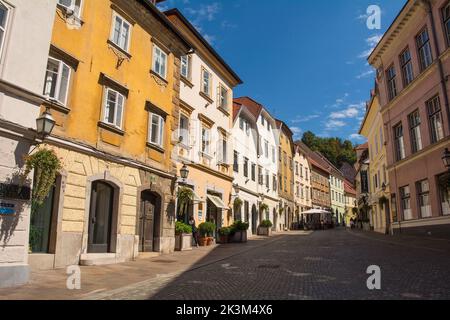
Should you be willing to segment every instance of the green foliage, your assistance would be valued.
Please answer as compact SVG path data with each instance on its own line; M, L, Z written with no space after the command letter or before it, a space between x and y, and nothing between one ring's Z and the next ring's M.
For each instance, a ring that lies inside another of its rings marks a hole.
M231 228L229 227L222 227L224 228L220 228L218 232L219 232L219 235L223 236L227 236L231 234L232 232Z
M234 208L237 209L241 208L243 204L243 202L240 198L236 198L234 202Z
M216 229L216 225L214 223L210 222L205 222L201 224L198 227L200 235L203 237L211 237Z
M177 221L176 224L175 231L177 235L186 234L191 234L192 232L192 228L191 226L184 223L180 221Z
M338 138L322 138L309 131L304 133L302 140L312 151L318 151L323 154L326 158L338 168L340 168L343 163L347 162L353 166L356 162L356 154L354 150L355 146L348 140L343 141L342 139Z
M25 171L24 176L28 176L33 169L34 171L34 180L32 198L33 207L42 206L55 183L57 174L62 167L59 159L53 150L43 148L33 154L26 157L25 160Z
M263 203L260 205L260 210L263 212L265 212L269 210L269 206L267 204Z
M178 196L178 206L179 210L178 215L178 219L187 222L187 215L186 215L188 208L189 205L194 198L194 192L192 189L185 187L181 187L180 189L179 187L177 198Z
M244 231L248 230L249 226L249 223L246 223L241 221L237 221L230 227L231 229L231 233L239 232L240 231Z
M274 225L273 224L270 220L263 220L260 225L260 227L265 228L270 228Z

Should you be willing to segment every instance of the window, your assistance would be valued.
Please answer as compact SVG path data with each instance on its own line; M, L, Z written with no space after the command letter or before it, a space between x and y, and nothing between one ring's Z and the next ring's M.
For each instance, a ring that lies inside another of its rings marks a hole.
M2 54L4 43L6 32L6 31L8 20L9 9L1 2L0 3L0 55Z
M384 149L383 148L384 142L383 129L384 128L380 127L380 150Z
M44 89L44 95L59 102L64 105L67 105L67 100L68 92L71 70L69 66L60 60L49 57L48 61L47 66Z
M448 182L448 179L450 179L450 175L449 177L447 173L443 175L438 177L438 185L440 197L442 213L442 215L450 215L450 186Z
M270 187L270 175L268 170L265 171L265 172L266 188L269 189Z
M263 178L264 180L263 173L263 168L260 166L258 166L258 176L259 184L262 185L264 184Z
M308 173L308 169L305 168L305 178L307 182L309 179Z
M248 158L244 158L244 177L248 178L248 170L249 160Z
M276 163L276 150L274 146L272 146L272 162L275 163Z
M204 68L202 68L202 84L201 88L202 92L208 96L211 96L211 83L212 77L211 73Z
M276 175L273 175L273 190L276 191L277 191L277 179Z
M110 88L106 88L105 92L104 105L104 113L103 111L104 116L103 121L108 124L115 126L119 128L122 128L123 111L124 107L125 97L118 92Z
M430 41L427 29L425 28L416 38L416 40L418 51L420 63L421 71L425 70L433 61L431 49Z
M413 68L411 59L411 55L409 49L406 49L400 56L400 62L402 71L403 83L404 87L408 86L413 80L414 79Z
M285 192L289 191L287 189L287 178L288 177L284 176L284 192Z
M437 96L426 102L430 125L431 135L431 140L433 144L439 141L444 138L441 109L439 96Z
M153 65L152 70L157 74L164 79L166 79L167 73L167 54L158 47L158 46L154 45L153 50Z
M264 116L261 115L261 125L264 126L265 126L265 120Z
M239 156L238 152L234 151L233 164L233 171L237 173L239 173Z
M410 199L410 190L409 186L405 186L405 187L400 188L401 202L403 212L403 216L404 220L410 220L413 218L412 215Z
M256 182L256 164L252 163L251 170L251 177L252 181Z
M228 97L229 94L227 89L222 85L220 85L219 88L219 95L218 99L219 107L220 108L226 111L228 111L229 108Z
M306 187L306 201L309 201L310 195L310 188L308 187Z
M450 46L450 3L448 3L442 10L442 16L444 27L444 32L446 36L447 41L447 45Z
M224 164L226 164L228 160L227 157L228 150L226 137L222 134L221 135L218 147L218 162Z
M157 145L155 146L163 147L164 131L164 118L159 115L154 113L150 113L150 121L149 140L150 144Z
M417 183L418 201L420 210L421 218L428 218L432 216L429 196L430 196L429 192L430 192L428 180L424 180Z
M181 57L181 74L184 78L189 79L190 79L191 75L190 69L191 67L191 57L187 55Z
M392 65L387 71L387 82L388 88L389 100L390 100L394 99L397 95L396 78L396 73L394 65Z
M179 134L179 142L184 145L187 146L189 146L189 119L186 115L182 114L180 114Z
M405 150L403 134L403 129L402 124L400 124L395 127L394 128L395 145L396 151L396 155L397 161L403 160L406 156L405 154Z
M113 27L112 31L111 38L110 40L120 48L125 51L129 52L129 46L131 29L131 25L124 19L116 13L114 11L113 18Z
M81 8L82 0L58 0L58 4L68 10L74 13L74 16L79 17L81 16Z
M268 160L269 156L269 142L265 140L264 148L265 152L265 156Z
M412 149L412 153L415 153L421 150L422 150L422 144L420 126L421 122L420 119L420 115L418 110L417 110L408 116L410 128L411 143Z
M202 127L202 138L201 153L209 155L210 153L210 129L205 127Z

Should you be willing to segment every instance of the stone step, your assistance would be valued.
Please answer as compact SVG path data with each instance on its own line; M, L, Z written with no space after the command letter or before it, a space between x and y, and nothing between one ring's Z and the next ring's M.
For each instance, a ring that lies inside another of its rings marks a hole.
M82 254L80 258L80 265L85 266L97 266L115 264L119 263L124 262L123 260L119 259L115 253L91 253L87 254Z

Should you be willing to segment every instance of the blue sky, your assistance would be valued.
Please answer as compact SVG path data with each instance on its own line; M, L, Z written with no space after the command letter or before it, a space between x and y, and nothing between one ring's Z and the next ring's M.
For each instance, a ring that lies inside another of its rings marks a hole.
M194 25L243 79L244 84L236 88L234 92L235 97L247 95L252 97L267 107L273 115L287 123L299 139L304 131L310 130L319 136L330 137L337 136L358 143L364 142L357 134L365 109L365 102L370 98L370 91L374 84L374 72L366 60L368 54L389 26L404 4L405 0L340 0L334 1L324 0L168 0L159 6L163 9L177 7ZM381 9L381 30L369 30L366 25L367 16L366 11L369 5L378 5Z

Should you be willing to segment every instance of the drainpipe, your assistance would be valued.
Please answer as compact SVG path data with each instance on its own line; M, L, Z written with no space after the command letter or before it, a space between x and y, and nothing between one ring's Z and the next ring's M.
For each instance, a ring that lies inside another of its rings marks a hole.
M423 1L427 7L427 10L430 17L431 23L432 35L434 43L435 51L437 55L438 65L441 83L442 91L443 91L445 107L447 115L448 129L450 131L450 114L449 99L447 91L446 82L446 75L445 77L442 61L440 57L441 54L438 43L435 21L432 9L432 3L428 0L423 0Z

